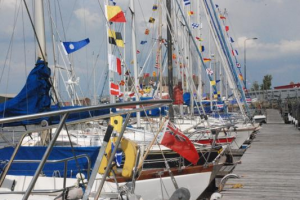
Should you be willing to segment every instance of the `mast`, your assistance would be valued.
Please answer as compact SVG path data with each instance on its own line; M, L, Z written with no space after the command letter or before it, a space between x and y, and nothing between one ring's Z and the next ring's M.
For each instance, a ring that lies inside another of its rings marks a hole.
M159 71L159 80L160 86L159 84L160 92L160 98L162 98L163 82L163 78L162 61L162 4L161 0L159 0L158 9L159 17L158 34L158 51L157 49L158 58L157 62ZM160 119L162 119L162 115L160 115Z
M202 88L202 69L200 66L198 69L198 91L200 95L200 99L197 101L202 101L202 97L203 93ZM197 29L197 33L198 37L201 37L201 24L202 22L201 23L200 10L200 4L198 0L196 3L196 15L198 20L199 18L200 28L200 29ZM199 65L201 65L201 62L199 62ZM201 49L201 46L200 47Z
M171 24L171 0L166 0L166 5L168 14L167 15L167 24L168 22L167 31L167 42L168 60L168 81L169 93L170 99L174 99L173 96L173 76L172 57L172 38L171 33L172 29ZM172 105L170 103L169 108L169 115L170 121L174 122L174 113ZM169 18L168 16L169 13Z
M43 0L35 0L35 28L37 40L37 56L46 62L47 62L46 45L45 32L44 13L44 7Z
M114 72L110 70L108 70L109 78L109 84L110 86L110 82L114 82ZM109 40L107 40L107 49L108 55L111 54L112 54L112 50L111 45L109 42ZM109 34L110 28L109 23L110 22L106 21L107 33L107 38L109 38ZM109 95L110 99L110 103L115 103L116 101L116 99L114 95ZM104 6L107 5L109 5L109 0L105 0Z
M132 50L134 65L134 78L135 84L134 82L135 92L135 97L137 102L139 99L139 90L138 73L137 58L136 51L137 53L136 46L136 42L135 25L135 21L134 4L134 0L130 0L130 6L132 14ZM136 119L137 117L137 127L140 127L140 112L137 112ZM137 110L139 107L140 106L136 106Z

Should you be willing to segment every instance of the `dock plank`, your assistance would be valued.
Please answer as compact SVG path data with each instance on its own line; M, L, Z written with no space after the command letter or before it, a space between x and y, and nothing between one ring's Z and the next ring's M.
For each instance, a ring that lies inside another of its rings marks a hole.
M300 150L300 132L294 128L294 126L283 123L277 110L267 110L268 116L267 118L268 122L257 135L250 147L245 153L242 158L242 164L236 166L236 167L232 173L239 175L241 179L229 179L226 184L222 193L222 200L245 200L264 199L268 200L285 199L300 199L300 160L299 156Z

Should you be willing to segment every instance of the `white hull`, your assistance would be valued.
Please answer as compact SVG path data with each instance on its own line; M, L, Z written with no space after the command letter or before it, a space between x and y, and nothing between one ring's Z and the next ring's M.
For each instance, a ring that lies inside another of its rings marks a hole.
M238 132L236 135L236 139L231 143L231 148L234 149L239 149L246 140L248 140L251 134L250 132L246 131L240 131L242 132Z
M175 189L170 177L166 177L161 179L159 178L148 180L141 181L137 181L135 192L135 194L140 195L143 199L148 200L156 200L169 199L171 195L175 192ZM197 173L185 175L178 176L174 176L178 184L179 188L181 187L185 187L186 188L190 191L191 195L191 199L197 199L204 191L209 184L210 182L211 172L205 172L201 173ZM164 187L161 186L161 182L163 182L164 186ZM165 186L166 190L161 191ZM164 194L164 198L162 197L162 193Z
M161 178L157 178L145 180L140 180L136 182L135 194L139 195L145 200L162 200L169 199L175 190L175 188L172 182L170 177L165 177ZM177 182L179 187L184 187L188 189L191 194L191 199L197 199L210 183L211 172L203 172L201 173L196 173L184 175L174 176ZM0 193L6 191L6 192L10 191L11 185L14 179L16 183L14 190L15 192L20 191L25 191L27 188L32 178L31 176L14 176L8 175L3 185L0 189ZM62 189L63 185L63 178L45 177L39 177L37 182L33 190L53 190ZM102 192L107 193L112 193L117 192L116 183L106 182L102 191ZM54 199L57 194L46 194L44 195L31 195L29 199L33 200L38 199ZM0 194L0 199L12 200L16 200L21 199L23 195L9 194ZM73 186L77 182L76 179L71 178L67 178L66 186ZM92 193L95 193L99 185L100 180L95 181L92 189ZM119 186L125 185L124 183L120 183ZM163 183L163 186L160 184Z

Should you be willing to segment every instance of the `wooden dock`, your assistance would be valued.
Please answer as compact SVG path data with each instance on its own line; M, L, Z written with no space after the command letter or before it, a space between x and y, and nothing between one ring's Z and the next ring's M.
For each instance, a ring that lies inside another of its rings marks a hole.
M250 148L245 153L242 158L242 164L236 166L236 167L232 173L240 176L240 179L229 179L226 184L222 192L222 200L252 200L256 199L275 200L300 199L300 131L296 129L293 125L284 123L280 116L279 111L270 109L267 112L267 124L264 124L262 128L252 143Z

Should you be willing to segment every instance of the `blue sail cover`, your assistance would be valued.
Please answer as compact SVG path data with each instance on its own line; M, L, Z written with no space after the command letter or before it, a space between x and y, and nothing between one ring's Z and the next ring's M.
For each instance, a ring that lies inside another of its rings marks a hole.
M16 156L14 160L41 160L45 152L47 147L38 146L34 147L21 147ZM39 164L39 162L35 163L13 163L8 172L9 175L26 175L33 176ZM61 160L67 158L73 157L74 155L71 147L53 147L48 160ZM98 155L100 147L74 147L73 149L76 155L80 155L87 154L91 160L91 169L93 167ZM64 167L64 162L60 163L46 163L43 169L43 173L48 177L52 177L54 173L59 174L63 177ZM7 147L0 150L0 175L5 166L10 159L14 149L13 147ZM67 163L67 177L71 177L75 178L76 175L79 171L79 169L74 159ZM79 158L78 162L81 172L86 175L88 166L88 162L86 158Z
M39 59L36 64L35 68L30 72L25 85L18 95L12 99L0 104L0 118L12 117L17 116L39 113L49 111L54 111L82 107L80 106L69 106L67 107L51 106L51 100L50 91L51 85L49 80L51 73L50 69L45 62ZM42 120L47 120L49 124L57 124L60 120L60 116L55 116L48 118L41 118L29 120L14 122L1 125L4 126L17 126L35 124L40 124ZM96 110L96 111L76 113L70 114L67 121L71 121L88 118L89 117L98 116L111 113L109 109Z
M0 118L10 117L38 113L42 112L49 111L51 100L49 93L51 86L49 80L51 73L50 69L44 61L38 60L35 67L33 69L29 74L25 85L18 95L16 97L1 104L0 105ZM33 120L29 120L11 123L5 125L7 126L26 125L31 124L35 124L39 123L44 119L35 119Z

